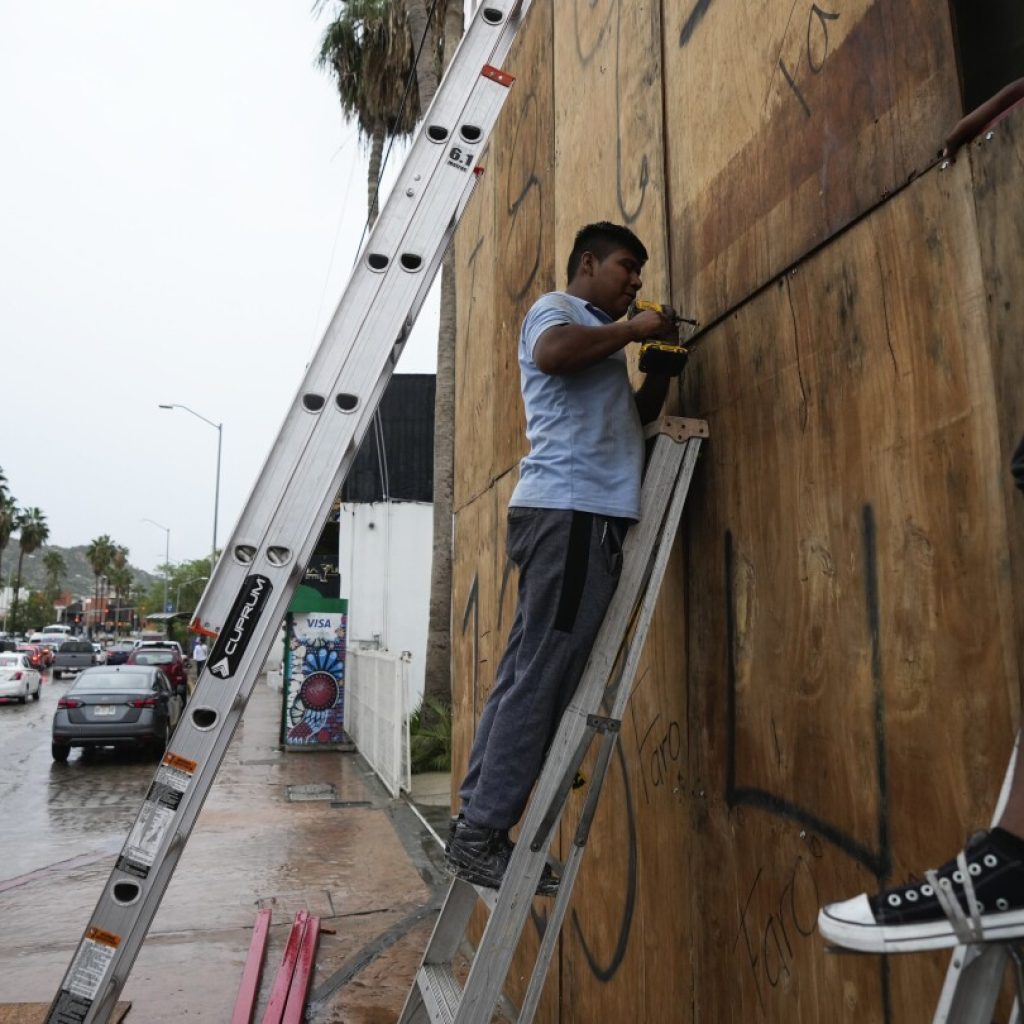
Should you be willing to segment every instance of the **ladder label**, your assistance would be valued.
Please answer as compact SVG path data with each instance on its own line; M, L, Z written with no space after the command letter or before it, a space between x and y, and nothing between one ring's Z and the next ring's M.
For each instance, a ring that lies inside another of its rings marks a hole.
M93 927L87 931L77 951L53 1010L48 1019L48 1024L81 1024L95 999L111 962L121 941L120 937L104 930Z
M467 151L458 146L453 146L449 151L447 162L450 165L465 173L473 166L475 154Z
M235 674L246 649L255 632L263 608L273 588L270 580L265 576L254 574L245 579L208 662L208 671L222 679L227 679Z
M196 763L169 753L163 760L148 791L142 808L117 863L117 869L140 878L146 878L154 863L164 837L173 820L182 798L192 779Z

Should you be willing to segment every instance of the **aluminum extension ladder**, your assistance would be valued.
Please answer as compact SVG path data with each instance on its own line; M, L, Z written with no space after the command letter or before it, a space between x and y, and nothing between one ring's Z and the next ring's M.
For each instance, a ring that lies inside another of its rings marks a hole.
M1008 1024L1021 1024L1020 1006L1024 992L1024 961L1016 944L1003 942L959 945L953 950L933 1024L991 1024L1008 962L1013 964L1017 994ZM993 817L993 824L999 821L1008 799L1020 746L1020 738L1018 734Z
M655 443L643 484L640 522L629 531L624 548L622 577L610 604L574 698L563 717L533 795L501 888L496 891L453 879L401 1017L400 1024L489 1024L498 1005L508 1005L502 989L548 855L549 845L591 741L600 733L602 738L592 778L523 1003L516 1018L522 1024L532 1022L583 855L603 783L635 677L702 440L709 434L705 422L667 417L654 426ZM464 988L459 986L453 961L463 946L467 926L478 899L491 911Z
M333 501L345 479L475 184L478 160L514 80L499 68L526 16L531 0L486 0L476 12L427 113L385 207L375 225L228 544L202 596L193 628L217 638L198 684L48 1012L46 1024L89 1024L106 1021L126 980L216 774Z

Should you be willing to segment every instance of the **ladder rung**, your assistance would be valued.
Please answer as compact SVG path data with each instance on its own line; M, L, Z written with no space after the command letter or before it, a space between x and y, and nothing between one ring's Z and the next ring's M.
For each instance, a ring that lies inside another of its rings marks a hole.
M462 989L455 977L451 964L423 965L418 972L417 980L424 1004L432 1022L436 1024L453 1024L461 999Z

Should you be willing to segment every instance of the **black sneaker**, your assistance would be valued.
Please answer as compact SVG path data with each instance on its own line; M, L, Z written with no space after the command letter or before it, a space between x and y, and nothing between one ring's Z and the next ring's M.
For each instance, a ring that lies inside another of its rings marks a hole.
M464 815L462 811L458 815L450 818L445 845L446 855L447 857L447 849L455 835L456 830L459 823L464 820Z
M853 950L879 953L912 952L980 942L1004 941L1024 936L1024 840L998 827L972 836L963 852L936 871L928 871L924 882L887 889L870 898L866 893L843 902L827 905L819 912L818 929L827 942Z
M514 848L507 831L473 826L460 815L450 823L448 842L445 851L445 863L449 871L471 884L491 888L499 888ZM557 893L558 879L551 870L546 863L536 890L537 895L553 895Z

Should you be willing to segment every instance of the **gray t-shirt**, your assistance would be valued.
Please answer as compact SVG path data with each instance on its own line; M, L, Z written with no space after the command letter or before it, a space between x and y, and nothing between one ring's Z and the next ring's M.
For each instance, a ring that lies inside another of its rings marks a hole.
M640 515L640 487L644 456L643 431L627 372L625 355L621 350L585 370L570 374L545 374L533 362L534 347L541 334L554 326L574 323L592 327L612 322L602 310L562 291L545 294L533 305L523 322L519 343L519 361L530 451L520 464L520 477L509 506L576 510L638 520Z

